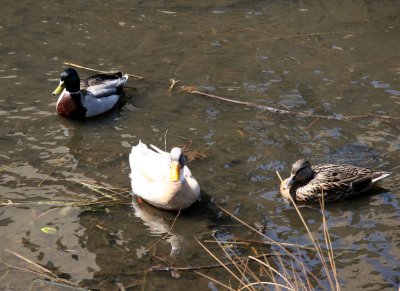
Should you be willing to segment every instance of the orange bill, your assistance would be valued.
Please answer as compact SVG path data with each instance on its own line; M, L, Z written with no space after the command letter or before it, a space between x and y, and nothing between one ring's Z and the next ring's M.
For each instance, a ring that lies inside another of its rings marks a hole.
M174 161L171 164L170 177L170 181L175 182L179 181L180 177L180 166L178 162Z

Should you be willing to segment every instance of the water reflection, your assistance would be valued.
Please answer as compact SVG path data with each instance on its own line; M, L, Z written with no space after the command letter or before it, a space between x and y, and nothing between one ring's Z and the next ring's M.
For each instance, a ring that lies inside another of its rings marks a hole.
M169 213L157 209L141 201L134 197L132 201L132 208L133 206L135 216L141 219L143 223L148 229L151 236L157 236L165 240L169 243L171 248L170 255L175 255L179 254L183 240L183 236L177 234L173 232L173 224L175 223L169 224L164 220L164 216Z

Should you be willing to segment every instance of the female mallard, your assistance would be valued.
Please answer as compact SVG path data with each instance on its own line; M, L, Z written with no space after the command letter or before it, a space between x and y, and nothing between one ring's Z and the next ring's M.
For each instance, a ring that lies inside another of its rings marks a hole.
M290 195L295 202L301 203L312 202L316 201L323 196L324 201L333 201L359 195L361 193L371 188L375 183L388 176L390 172L376 172L370 169L348 165L342 165L330 164L311 166L307 160L302 159L295 162L292 168L290 177L282 181L280 189L281 193L285 199L290 200Z
M182 210L191 206L194 202L198 200L200 193L200 188L197 182L186 165L185 159L180 148L174 147L170 153L163 151L152 145L151 146L154 150L149 149L147 146L139 141L138 145L133 147L129 157L131 172L130 176L133 193L154 206L164 209L171 210Z
M114 74L98 74L81 81L76 71L71 68L67 68L62 72L59 85L53 92L53 96L60 94L56 107L58 114L69 117L82 118L92 117L106 112L113 108L120 100L123 88L129 76L119 72Z

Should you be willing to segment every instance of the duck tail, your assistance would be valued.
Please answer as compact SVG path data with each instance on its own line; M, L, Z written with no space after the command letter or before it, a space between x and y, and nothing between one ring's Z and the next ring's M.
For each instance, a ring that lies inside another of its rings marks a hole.
M123 82L123 84L124 86L127 81L129 77L128 74L122 74L121 80L122 78Z
M129 77L127 74L124 74L120 72L118 72L119 79L118 81L117 88L118 88L122 89L125 85Z
M135 160L136 160L138 156L140 156L143 152L144 151L148 150L147 146L139 140L138 144L136 146L132 146L131 153L130 151L129 158L129 162L132 170L133 165L135 165Z
M371 184L377 183L379 181L385 178L391 174L390 172L376 172L374 173L373 174L373 178Z
M163 153L165 152L163 151L157 147L151 144L150 143L150 147L155 151L158 153L162 154Z

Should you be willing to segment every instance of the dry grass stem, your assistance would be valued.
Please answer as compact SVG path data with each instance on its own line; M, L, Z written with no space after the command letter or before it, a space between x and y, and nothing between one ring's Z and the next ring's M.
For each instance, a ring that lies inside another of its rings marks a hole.
M24 165L26 163L20 162L15 162L11 163L11 164L0 167L0 172L5 171L9 168L13 168Z
M60 278L49 270L36 263L20 254L12 250L8 249L4 249L4 251L17 257L32 266L34 268L23 268L6 263L3 263L6 265L12 268L20 270L26 272L34 273L34 274L42 276L50 280L51 281L75 287L79 287L80 286L76 283L66 279Z
M283 180L282 179L279 172L277 170L276 173L281 183L282 183Z
M205 247L195 236L194 238L201 247L214 259L220 264L224 267L224 269L228 271L238 282L241 282L240 278L234 273L219 259L211 252L209 251L207 247Z
M170 228L169 231L172 232L173 228L174 227L177 220L180 215L181 211L181 209L179 209L179 210L173 221L173 223L172 223Z
M289 289L295 290L294 287L287 278L289 277L287 276L283 276L285 275L281 273L277 270L268 264L252 256L249 256L249 258L258 262L262 265L269 269L278 276L282 278L290 287ZM279 259L279 256L278 257Z
M165 146L164 150L166 153L167 149L167 139L168 129L166 129L164 136L164 146Z
M233 240L231 241L224 241L224 243L228 244L243 245L248 246L252 244L249 242L243 241L239 241ZM220 242L213 240L203 240L203 243L217 243L217 244ZM257 243L264 244L264 242L260 241Z
M322 249L318 241L313 236L299 209L291 196L289 196L291 202L303 224L306 230L309 237L312 242L325 271L326 277L332 290L340 290L340 287L338 283L337 278L336 272L334 268L330 268L335 272L331 275L330 269L327 265ZM332 248L328 249L328 256L330 263L331 266L334 266L334 262L330 261L333 259L333 252ZM326 221L324 217L324 213L322 209L323 222L324 224L324 233L326 228L327 231ZM322 201L320 206L324 205L323 201ZM323 200L323 196L324 196L322 192L322 200ZM332 278L332 275L333 275L334 278Z
M205 277L205 278L210 280L217 284L222 286L229 290L235 291L235 289L233 289L229 286L224 284L216 279L206 275L200 272L195 270L194 272L199 275Z
M281 288L288 290L292 290L295 291L295 289L287 288L289 287L279 284L275 284L271 282L263 282L257 283L259 282L254 282L249 284L248 284L238 289L239 290L248 289L249 287L258 286L258 288L261 283L261 286L266 285L271 285L276 288L274 289Z
M58 207L92 207L100 207L118 204L130 204L132 197L129 189L116 188L108 185L104 185L96 182L91 181L87 181L72 179L65 179L65 181L76 183L87 188L96 193L102 197L91 197L86 199L82 199L70 201L56 200L34 201L28 201L24 200L20 201L13 201L9 199L0 200L0 206L7 206L30 205L46 205Z
M270 245L275 246L273 253L268 255L276 266L272 266L265 256L263 257L258 256L258 251L251 247L256 256L249 255L244 258L237 256L234 251L231 255L226 249L226 244L234 245L238 245L235 239L232 240L220 241L213 235L213 237L223 252L240 276L223 264L220 259L196 239L209 255L224 267L228 272L239 284L234 290L261 288L259 287L273 286L277 289L296 290L312 290L317 287L312 284L317 284L319 288L325 288L324 282L328 285L330 290L340 290L332 248L332 243L330 239L324 211L324 205L322 201L321 206L322 212L323 234L327 255L325 256L320 244L313 236L298 208L292 200L292 202L305 228L306 232L313 244L312 248L307 248L317 254L319 261L322 265L322 271L324 275L324 279L317 278L317 274L313 274L308 268L303 259L304 254L300 253L301 246L292 244L291 246L296 248L297 252L295 253L287 248L284 243L275 241L243 221L222 207L216 204L218 208L236 220L249 229L267 239ZM254 271L254 266L249 266L250 261L254 262L259 267L260 275L256 275ZM266 281L261 279L263 273L270 278ZM280 177L278 171L277 176Z
M169 236L171 235L173 228L174 227L177 220L181 212L181 210L180 209L174 219L168 232L163 236L151 245L147 250L148 251L152 250L156 245L165 239Z
M44 212L36 217L31 220L34 221L54 211L60 208L58 207L54 207L56 208L53 208Z
M230 256L226 250L226 248L221 245L221 244L214 235L213 233L212 236L216 241L224 253L227 258L233 263L233 265L242 276L247 282L248 283L250 283L245 275L245 272L242 271L240 267L240 264L235 263L235 260ZM243 279L239 279L239 282L243 282ZM236 257L236 261L238 259L237 255ZM239 259L241 263L243 261ZM205 247L204 245L203 247Z

